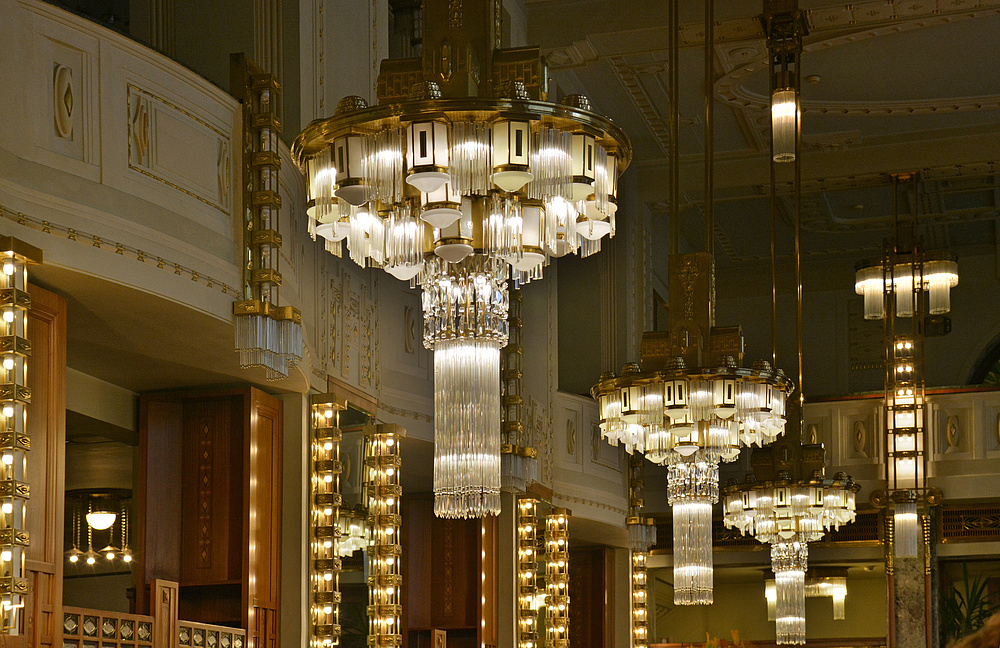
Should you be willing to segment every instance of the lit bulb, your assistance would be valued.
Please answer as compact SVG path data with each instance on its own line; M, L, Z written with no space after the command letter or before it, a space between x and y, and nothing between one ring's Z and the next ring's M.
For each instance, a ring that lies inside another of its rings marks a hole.
M387 497L386 504L388 506L393 506L395 503L395 501L393 497L389 497L388 499Z
M393 467L390 467L386 469L386 475L391 477L392 476L393 476L395 472Z
M325 448L323 449L330 452L333 448L333 443L331 442L326 442L323 447Z
M332 541L330 540L325 540L323 543L323 547L328 549L332 547Z
M4 274L8 275L12 275L15 273L16 269L15 265L10 260L6 260L3 265L3 270Z
M323 579L326 581L331 581L333 577L332 573L327 572L323 574Z
M113 560L115 556L114 552L112 551L108 551L106 554L106 558L109 560Z
M386 535L391 535L395 532L394 531L393 527L387 527L385 530Z
M323 512L325 514L324 515L328 516L332 515L333 511L332 508L325 508Z
M132 555L128 553L127 553L123 555L123 558L124 562L128 563L132 561Z
M87 559L87 564L90 565L94 565L96 561L95 557L91 556L90 555Z
M323 481L326 483L331 483L333 480L333 476L328 474L323 476Z
M14 408L13 404L9 403L4 403L2 410L3 416L9 418L14 415Z
M15 365L15 362L13 356L6 356L3 360L3 368L9 371L13 369Z
M386 564L390 566L394 565L394 558L390 556L386 560Z
M2 316L4 321L8 323L13 322L14 318L14 313L12 309L5 309Z
M328 614L328 615L332 613L332 608L331 606L327 606L323 608L323 610L324 614Z
M332 419L334 414L333 410L332 409L328 409L324 411L324 417L328 419Z
M11 560L11 554L10 550L3 550L0 554L0 561L6 562Z
M394 437L390 437L386 440L386 444L389 448L390 447L394 446L395 442Z
M4 502L0 508L4 514L8 514L12 513L13 507L12 502Z
M386 588L386 594L391 596L392 595L393 595L395 591L394 587L390 586Z
M69 556L69 561L72 563L74 563L78 562L78 556L74 555Z
M0 461L6 465L12 465L14 461L14 457L12 452L4 452L0 457Z

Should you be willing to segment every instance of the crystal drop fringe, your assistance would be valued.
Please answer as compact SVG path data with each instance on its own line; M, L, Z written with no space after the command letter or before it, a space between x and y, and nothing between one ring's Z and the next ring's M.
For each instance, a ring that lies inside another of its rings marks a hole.
M449 156L451 185L453 190L462 195L486 195L491 187L490 176L492 172L492 150L489 126L486 122L456 122L452 124Z
M775 574L776 594L776 626L777 644L782 645L800 645L805 643L805 589L804 578L807 565L808 545L803 542L792 541L772 544L771 550L772 568Z
M437 517L454 518L478 517L500 514L500 387L499 383L500 343L489 339L453 339L438 342L434 352L435 370L435 445L433 486L435 495L434 512Z

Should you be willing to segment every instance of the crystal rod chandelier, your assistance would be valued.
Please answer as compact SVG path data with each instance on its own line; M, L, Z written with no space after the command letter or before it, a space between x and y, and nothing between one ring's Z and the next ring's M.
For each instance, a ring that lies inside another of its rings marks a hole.
M547 74L537 48L500 49L496 21L478 18L498 15L499 0L469 0L461 6L467 21L449 20L450 2L430 0L424 3L423 58L383 61L378 81L378 105L371 106L360 96L341 99L333 117L312 122L294 142L291 155L307 177L309 230L334 255L346 254L361 267L377 267L423 291L424 345L435 352L435 514L441 517L474 517L499 513L500 469L500 351L508 342L508 278L519 285L539 278L551 260L572 253L588 256L600 250L602 237L614 235L618 176L631 159L631 144L617 126L593 111L586 96L570 95L559 104L547 101Z

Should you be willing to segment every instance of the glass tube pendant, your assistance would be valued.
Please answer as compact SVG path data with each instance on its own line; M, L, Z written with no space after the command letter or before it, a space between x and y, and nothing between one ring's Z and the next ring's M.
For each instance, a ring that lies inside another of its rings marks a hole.
M771 111L773 158L774 162L779 163L793 162L795 158L795 148L796 126L798 111L796 90L789 88L779 88L773 92L771 100Z

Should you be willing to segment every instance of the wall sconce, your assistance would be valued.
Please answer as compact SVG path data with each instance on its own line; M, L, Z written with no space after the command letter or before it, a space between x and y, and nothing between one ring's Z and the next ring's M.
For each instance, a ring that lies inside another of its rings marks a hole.
M847 592L847 584L846 569L821 569L807 571L804 586L805 598L819 598L828 597L832 598L833 620L846 620L845 607ZM776 602L777 598L776 583L775 579L768 579L765 584L765 592L768 608L768 621L776 621Z

